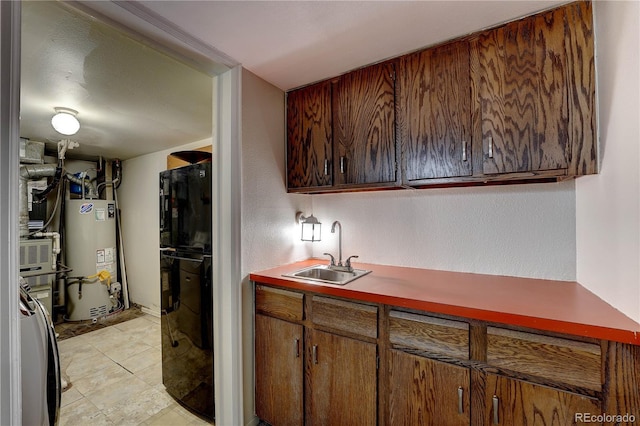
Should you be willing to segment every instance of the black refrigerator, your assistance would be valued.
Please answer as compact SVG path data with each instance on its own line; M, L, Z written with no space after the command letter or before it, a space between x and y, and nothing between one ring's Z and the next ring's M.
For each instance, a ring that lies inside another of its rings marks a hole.
M211 188L212 184L211 163L200 163L160 172L160 236L162 365L163 383L170 395L193 412L210 419L214 420L214 404L212 292L211 215L212 211Z

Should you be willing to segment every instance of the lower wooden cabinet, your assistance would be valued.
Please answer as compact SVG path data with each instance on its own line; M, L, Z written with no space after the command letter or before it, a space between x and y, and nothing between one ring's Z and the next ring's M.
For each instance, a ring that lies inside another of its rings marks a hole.
M596 419L603 414L640 417L640 346L556 334L422 312L331 297L306 291L294 291L258 285L256 289L255 340L256 412L259 418L272 425L424 425L428 426L489 425L564 425L581 424L584 419Z
M304 412L303 405L303 371L302 342L303 326L264 315L256 314L255 325L256 387L256 414L263 420L273 425L302 425Z
M470 369L395 350L391 350L390 362L389 422L393 425L456 426L470 425Z
M306 347L307 363L307 424L318 425L376 425L377 417L377 375L376 366L377 351L376 344L365 342L313 329L308 331L308 338Z
M585 414L596 416L602 413L600 401L592 398L493 374L487 374L486 378L485 399L485 424L502 425L555 425L559 426L581 424L581 420Z

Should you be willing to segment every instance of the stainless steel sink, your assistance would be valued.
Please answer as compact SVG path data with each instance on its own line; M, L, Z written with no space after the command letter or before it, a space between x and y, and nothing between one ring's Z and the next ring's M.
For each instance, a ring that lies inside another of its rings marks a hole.
M327 265L314 265L289 274L283 274L283 276L307 280L316 281L338 285L343 285L371 272L370 270L355 269L351 272L347 271L340 271L329 268Z

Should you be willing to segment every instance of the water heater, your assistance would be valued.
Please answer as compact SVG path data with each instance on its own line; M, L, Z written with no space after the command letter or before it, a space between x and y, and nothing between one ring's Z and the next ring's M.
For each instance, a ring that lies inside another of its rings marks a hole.
M108 271L111 275L111 282L117 282L116 218L115 201L92 199L68 199L65 211L65 234L66 264L73 270L69 273L69 277L90 277L102 271ZM99 280L95 279L70 279L67 288L67 320L74 321L92 319L102 317L109 313L114 307L106 285Z

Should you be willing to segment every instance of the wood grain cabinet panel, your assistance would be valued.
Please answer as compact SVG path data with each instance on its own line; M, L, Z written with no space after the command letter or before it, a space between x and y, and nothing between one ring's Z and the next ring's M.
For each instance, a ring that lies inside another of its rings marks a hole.
M601 403L596 399L533 384L488 373L486 381L485 406L485 424L510 426L515 425L532 425L561 426L579 424L584 424L580 421L576 421L576 413L586 413L595 416L601 413Z
M602 390L602 357L600 345L547 336L492 327L487 328L487 361L490 365L544 378L549 380L598 391Z
M523 19L480 34L472 44L478 59L477 81L480 106L483 153L483 173L488 174L541 172L555 170L570 176L597 172L595 116L595 79L591 3L580 2L532 17Z
M289 189L312 188L332 186L333 148L331 101L331 84L327 81L289 92L287 96L287 184Z
M460 359L469 359L469 325L463 322L392 310L389 315L389 330L390 342L397 346L422 350L435 354L439 354Z
M256 361L255 366L256 380L255 384L256 400L256 412L259 417L272 425L302 425L304 417L303 368L303 326L263 315L257 314L255 321L255 351Z
M454 426L470 425L470 373L468 368L448 364L395 350L391 350L390 363L389 421L393 425Z
M395 66L392 61L356 70L340 77L334 85L333 90L334 156L336 164L334 171L336 185L383 184L397 183L396 147L395 128Z
M339 331L356 334L367 337L373 338L377 338L377 328L378 310L376 306L372 306L359 303L318 296L312 296L311 320L314 324L324 326Z
M306 409L308 425L351 425L356 426L377 424L377 345L316 330L308 330L307 353L307 384L306 389L308 397Z
M256 311L265 314L291 321L302 321L303 317L303 302L304 294L270 287L261 285L256 285L255 294Z
M469 42L464 40L414 53L401 58L398 82L398 116L400 140L403 153L404 177L408 184L428 183L427 179L467 176L472 174L472 163L470 65Z

